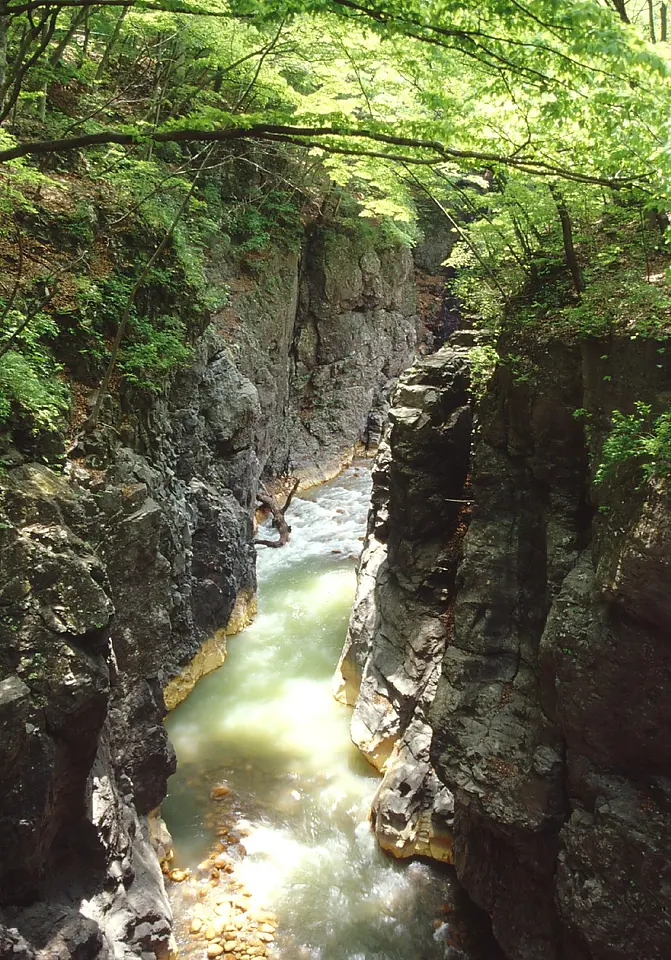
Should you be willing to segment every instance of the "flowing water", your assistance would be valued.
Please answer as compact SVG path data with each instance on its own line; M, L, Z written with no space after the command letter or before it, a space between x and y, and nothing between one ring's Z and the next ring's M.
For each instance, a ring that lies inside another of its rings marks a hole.
M331 679L344 639L355 588L355 565L362 543L370 492L370 474L366 466L355 466L327 485L294 500L289 512L293 539L283 549L258 548L259 612L254 623L230 641L226 665L200 682L192 694L166 720L178 758L178 773L171 779L163 813L174 839L177 865L188 873L187 880L169 885L181 952L202 957L210 942L210 957L226 951L225 957L269 954L282 960L422 960L447 957L489 960L496 955L487 943L480 943L480 922L465 918L451 870L423 863L400 864L379 851L368 821L368 809L380 777L349 742L349 709L332 700Z

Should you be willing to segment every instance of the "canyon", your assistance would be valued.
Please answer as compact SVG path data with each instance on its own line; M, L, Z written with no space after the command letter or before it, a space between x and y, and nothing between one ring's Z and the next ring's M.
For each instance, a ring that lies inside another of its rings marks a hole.
M279 254L254 274L243 277L229 304L198 342L193 360L164 393L139 412L121 403L108 408L95 431L74 443L60 473L12 448L2 475L0 693L0 837L0 894L3 946L18 956L71 957L166 956L171 950L171 918L158 859L151 842L151 815L163 799L175 762L162 722L166 707L184 698L200 676L224 662L226 632L235 631L252 617L256 587L253 523L256 490L261 473L293 472L310 485L338 472L384 417L386 388L414 356L419 332L412 258L407 248L362 246L344 233L325 237L310 236L301 264L297 255ZM245 343L233 341L242 316Z
M669 505L662 482L643 483L632 466L610 480L594 503L594 460L610 410L630 407L636 397L660 398L668 391L670 368L651 343L612 340L575 343L501 340L498 371L475 409L475 430L468 401L468 332L458 332L449 344L404 374L395 393L374 474L373 504L348 639L339 669L338 694L354 705L352 736L369 760L385 772L372 807L375 828L382 846L396 856L422 854L449 860L470 896L491 915L494 934L507 956L519 960L613 960L637 953L662 960L671 950L668 904L669 790L666 738L669 719L661 685L669 675L668 631ZM534 359L534 379L520 378L510 354Z
M335 697L353 707L352 740L381 775L370 817L380 846L396 858L420 856L451 864L468 895L490 916L495 937L510 960L625 960L635 948L651 960L663 960L671 950L667 856L669 848L668 707L661 682L670 676L668 644L671 514L663 480L642 481L631 465L594 491L595 464L614 410L668 396L671 368L653 340L498 338L499 364L484 393L474 396L472 350L489 339L484 331L459 330L439 349L417 359L420 341L431 341L418 315L416 283L434 283L443 254L372 243L339 231L307 234L300 255L276 251L241 275L223 274L233 292L167 390L139 410L122 396L108 405L96 430L75 440L59 472L14 447L0 479L2 492L0 616L0 837L0 952L21 958L168 957L172 951L172 918L158 859L167 843L156 817L176 762L162 720L226 656L226 638L254 618L256 585L253 518L259 479L295 474L306 488L337 474L364 446L377 447L372 502L349 631L335 680ZM519 376L520 355L532 366L533 376Z

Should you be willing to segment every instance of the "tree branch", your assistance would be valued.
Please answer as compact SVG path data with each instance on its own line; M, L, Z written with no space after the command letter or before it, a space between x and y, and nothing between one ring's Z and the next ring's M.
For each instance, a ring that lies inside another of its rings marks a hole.
M284 506L280 507L276 500L262 484L257 494L257 500L269 509L273 517L273 525L279 530L279 539L274 541L263 539L255 539L254 544L276 548L284 546L290 540L291 527L287 524L285 516L300 482L300 478L294 478L294 483L285 501Z
M273 124L259 124L248 127L228 127L216 130L182 129L152 132L148 134L111 130L64 139L24 142L0 152L0 163L30 155L43 155L62 151L110 144L129 145L142 142L224 142L240 140L276 140L290 137L298 146L317 147L326 151L342 152L343 148L336 144L313 141L315 137L335 137L354 140L366 140L391 146L405 147L433 154L436 159L475 162L513 167L529 174L558 176L564 179L616 189L641 182L644 177L604 177L586 174L542 160L521 157L515 153L508 155L475 150L463 150L448 147L439 141L399 136L363 129L327 126L315 128ZM391 152L382 156L391 161L397 160L397 156ZM369 156L365 149L351 152L363 156Z

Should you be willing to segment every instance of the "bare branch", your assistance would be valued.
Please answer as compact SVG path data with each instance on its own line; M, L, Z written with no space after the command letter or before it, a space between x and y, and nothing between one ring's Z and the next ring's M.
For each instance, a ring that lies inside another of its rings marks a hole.
M294 483L285 501L284 506L280 507L275 497L270 494L264 485L261 485L257 495L257 500L271 511L273 518L273 525L279 530L279 539L274 541L263 539L254 539L255 544L276 548L284 546L290 540L291 527L287 524L285 516L300 482L300 478L294 478Z

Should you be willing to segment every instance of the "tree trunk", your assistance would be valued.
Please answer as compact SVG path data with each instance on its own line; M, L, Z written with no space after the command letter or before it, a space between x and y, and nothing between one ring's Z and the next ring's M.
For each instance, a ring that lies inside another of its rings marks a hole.
M575 291L579 298L585 288L585 284L580 265L575 250L571 218L562 195L556 186L550 188L559 215L562 231L565 258L572 280Z
M81 8L73 17L70 26L61 40L56 47L50 58L50 63L52 67L56 67L67 47L73 38L76 31L80 23L84 20L86 13L86 8Z
M626 9L625 0L612 0L613 6L617 12L620 18L623 22L628 24L630 21Z
M273 524L278 530L280 539L272 541L265 539L255 539L254 544L277 548L286 545L290 538L291 528L287 523L285 516L300 482L297 477L282 508L275 499L263 485L257 495L257 500L269 509L273 517Z
M17 68L10 81L12 89L9 99L4 102L0 116L0 122L4 121L14 108L16 117L16 108L22 89L22 83L28 72L39 59L47 48L53 36L55 30L59 9L52 13L48 7L39 24L23 38L27 40L26 55L30 47L31 42L39 41L36 48L28 59L24 60L19 59ZM24 45L22 40L22 51Z
M109 61L112 52L118 40L124 20L130 7L123 7L117 21L111 37L106 47L95 75L96 80L101 79Z
M8 36L10 24L10 17L5 15L0 15L0 96L5 89L7 74L7 52ZM0 112L2 108L2 101L0 101Z
M666 42L668 37L667 26L667 7L666 3L660 3L660 38L662 42Z
M648 0L649 27L650 31L650 38L652 43L656 43L656 36L654 16L654 5L653 0Z

